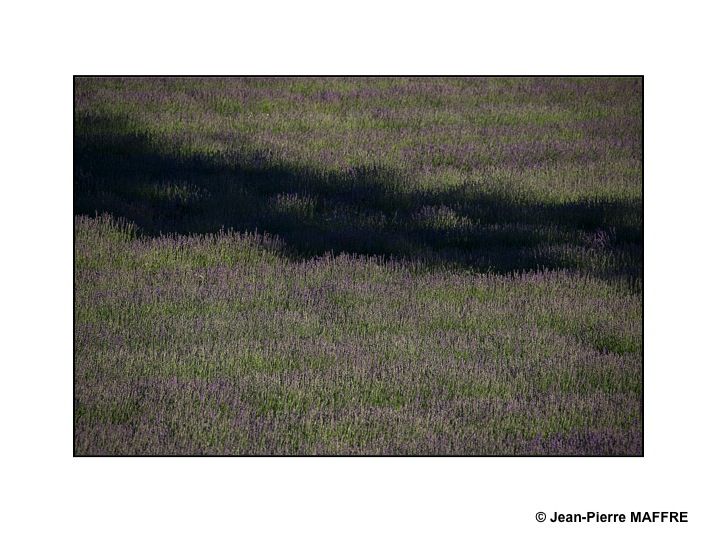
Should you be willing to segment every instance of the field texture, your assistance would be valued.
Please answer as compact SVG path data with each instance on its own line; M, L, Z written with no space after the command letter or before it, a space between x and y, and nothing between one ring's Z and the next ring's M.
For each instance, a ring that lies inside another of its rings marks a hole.
M642 455L642 288L643 230L642 195L642 80L637 78L288 78L76 78L74 127L75 451L77 455L308 455Z

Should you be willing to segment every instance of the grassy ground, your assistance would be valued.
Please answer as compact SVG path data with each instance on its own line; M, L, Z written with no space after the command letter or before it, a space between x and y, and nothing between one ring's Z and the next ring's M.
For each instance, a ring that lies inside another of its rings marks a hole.
M78 454L438 454L636 455L642 452L642 90L640 79L211 79L78 79L75 83L75 448Z

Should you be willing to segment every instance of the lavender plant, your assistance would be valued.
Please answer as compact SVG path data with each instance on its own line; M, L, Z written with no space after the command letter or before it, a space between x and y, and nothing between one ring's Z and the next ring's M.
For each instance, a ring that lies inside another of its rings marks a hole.
M75 453L83 455L641 455L642 451L642 80L632 78L77 78L75 82Z

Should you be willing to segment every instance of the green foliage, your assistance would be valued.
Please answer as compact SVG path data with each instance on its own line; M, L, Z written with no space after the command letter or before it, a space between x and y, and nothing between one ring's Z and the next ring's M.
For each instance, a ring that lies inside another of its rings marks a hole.
M75 445L79 454L639 454L642 450L642 168L641 93L634 79L413 78L169 79L76 79L75 150Z

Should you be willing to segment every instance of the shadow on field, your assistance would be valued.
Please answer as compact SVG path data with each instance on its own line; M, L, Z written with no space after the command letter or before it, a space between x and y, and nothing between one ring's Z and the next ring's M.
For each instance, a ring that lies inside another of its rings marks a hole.
M282 237L291 256L309 257L331 251L378 255L502 272L549 268L582 269L602 277L623 278L636 287L642 271L642 211L641 202L593 201L570 204L543 204L519 202L501 194L486 194L471 186L421 191L409 190L395 171L376 167L329 171L279 163L267 153L244 149L240 141L232 141L234 151L213 158L172 152L144 133L133 133L122 119L104 116L83 116L75 119L74 160L74 210L76 214L107 213L133 221L148 235L216 232L222 229L265 231Z

